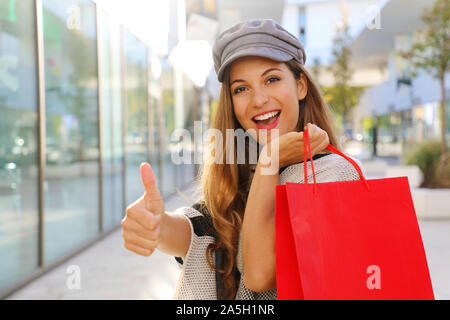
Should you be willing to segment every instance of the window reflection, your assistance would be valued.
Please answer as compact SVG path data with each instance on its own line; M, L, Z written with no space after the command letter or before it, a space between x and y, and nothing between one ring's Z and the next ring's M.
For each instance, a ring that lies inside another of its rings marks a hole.
M35 31L34 20L34 1L30 0L14 1L0 0L0 290L22 278L38 267L38 175L37 165L38 161L37 112L37 79Z
M101 78L102 112L102 132L103 142L102 146L103 166L103 225L105 231L116 225L120 222L124 214L123 191L123 159L122 136L122 100L121 57L120 25L101 11L99 15L101 26L100 43L101 47L100 54L101 68L102 74Z
M144 191L140 177L139 167L141 162L148 161L148 112L147 114L148 96L147 79L148 65L147 48L143 43L127 30L123 28L124 34L125 60L125 77L126 95L127 117L126 148L126 167L127 180L126 184L127 190L127 205L129 205L142 195Z
M98 122L96 46L96 29L95 6L90 0L43 0L43 6L46 106L46 157L45 180L45 258L46 264L69 252L95 236L99 232L98 161Z
M150 72L149 85L150 103L149 107L150 109L150 116L149 120L151 125L150 124L149 129L150 162L157 178L157 185L160 189L162 180L163 182L162 170L160 169L163 158L161 156L161 134L162 92L160 82L162 70L161 61L157 54L151 51L150 54Z
M194 102L193 95L194 85L192 81L184 74L183 81L183 88L184 110L184 123L183 127L187 129L190 133L190 140L184 141L183 145L184 151L191 155L191 160L190 164L184 164L183 181L182 179L183 186L184 186L192 181L194 177L194 169L195 169L193 164L194 160Z
M172 149L173 151L177 144L171 141L171 135L175 128L174 103L174 75L172 66L163 58L162 63L161 85L162 87L162 117L161 144L162 146L161 151L163 159L163 184L162 182L163 197L175 192L176 170L175 165L172 161L171 156Z

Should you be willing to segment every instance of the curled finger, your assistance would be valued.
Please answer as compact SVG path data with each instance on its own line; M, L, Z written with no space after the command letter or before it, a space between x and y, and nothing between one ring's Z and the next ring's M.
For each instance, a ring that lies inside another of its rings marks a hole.
M135 233L125 231L122 233L123 239L124 237L125 242L131 243L145 249L151 250L156 248L158 244L159 233L159 229L156 233L155 231L151 236L145 238L140 236Z
M150 250L142 248L132 243L126 242L124 244L125 248L139 255L144 256L150 256L153 252L153 250Z

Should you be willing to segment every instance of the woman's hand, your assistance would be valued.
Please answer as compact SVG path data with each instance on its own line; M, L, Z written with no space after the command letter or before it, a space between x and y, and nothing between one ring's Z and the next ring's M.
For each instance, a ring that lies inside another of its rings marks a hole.
M143 163L140 168L140 173L142 182L145 188L145 192L143 196L127 208L125 217L121 223L123 229L122 234L125 242L124 245L127 249L143 256L150 256L157 247L159 242L162 216L165 215L163 198L156 186L156 180L152 168L148 163Z
M279 164L279 168L304 161L304 145L303 132L289 132L278 137L271 141L264 147L266 152L272 148L271 144L278 143ZM329 145L329 138L327 132L313 124L309 123L304 128L304 130L308 129L310 143L312 156L311 157L324 150Z

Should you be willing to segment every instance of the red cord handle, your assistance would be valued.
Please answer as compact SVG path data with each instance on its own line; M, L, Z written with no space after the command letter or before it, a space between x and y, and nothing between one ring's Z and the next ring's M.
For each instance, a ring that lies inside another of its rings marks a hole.
M316 194L316 180L313 162L309 137L308 130L304 130L303 134L304 140L304 177L305 185L307 182L307 147L308 145L309 157L311 162L311 166L313 175L314 185L314 194ZM328 150L343 157L350 162L357 171L362 181L365 185L367 190L370 191L370 188L360 168L356 162L352 159L344 154L336 148L330 144L327 147Z

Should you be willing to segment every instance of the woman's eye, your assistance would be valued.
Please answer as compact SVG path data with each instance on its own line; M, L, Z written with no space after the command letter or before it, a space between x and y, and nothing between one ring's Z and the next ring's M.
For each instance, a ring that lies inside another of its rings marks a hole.
M233 92L235 94L237 94L245 90L245 87L240 87L236 88Z
M278 77L271 77L266 81L269 83L276 82L274 81L278 81L281 79Z

